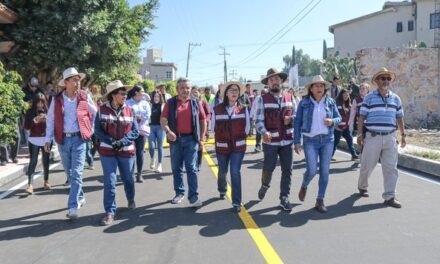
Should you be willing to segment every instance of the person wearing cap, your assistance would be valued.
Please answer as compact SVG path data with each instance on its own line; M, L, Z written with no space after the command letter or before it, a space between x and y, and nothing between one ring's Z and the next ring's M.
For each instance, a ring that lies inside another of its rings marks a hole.
M324 214L327 210L324 204L325 194L329 179L329 174L330 162L334 145L334 128L342 121L338 111L335 100L327 95L327 82L319 75L313 77L312 82L307 86L308 90L308 94L300 101L294 122L294 146L296 154L300 154L302 147L304 148L304 152L306 164L306 169L298 196L300 201L304 201L309 184L317 173L319 165L319 172L318 193L315 205L315 209ZM303 145L301 148L301 137L302 136Z
M109 83L106 87L106 92L103 97L108 100L100 106L98 115L95 121L96 135L100 142L98 149L102 165L104 177L104 189L103 202L105 211L105 215L101 220L101 225L109 225L113 223L116 211L116 173L118 168L123 183L126 197L128 201L128 209L136 209L135 199L134 168L134 164L136 152L135 141L138 137L138 123L133 110L126 103L127 93L131 87L124 85L120 80L116 80Z
M162 127L166 134L170 147L170 155L175 195L171 202L173 204L179 204L183 200L185 191L183 176L183 165L185 165L187 175L188 189L188 199L191 207L199 208L204 204L198 196L198 186L197 151L202 148L202 144L206 131L206 117L202 106L199 101L190 97L191 84L189 79L183 78L177 79L177 95L168 100L162 112L160 121Z
M280 193L279 197L280 201L280 206L284 211L292 211L292 205L289 200L292 172L293 152L292 148L293 140L293 132L292 119L295 115L296 105L289 94L281 94L281 84L287 80L287 73L279 72L273 68L267 70L267 75L261 82L269 87L269 92L261 96L256 103L255 115L256 119L255 125L258 132L262 134L263 138L263 143L264 160L261 180L262 184L258 192L258 199L263 200L269 187L277 162L279 156L282 171L281 176Z
M35 94L38 93L40 93L45 94L42 88L39 87L39 81L37 77L32 77L29 81L26 86L22 88L22 89L25 94L24 98L22 99L26 102L31 103Z
M128 99L126 103L133 111L137 121L139 133L138 137L135 141L136 153L136 165L137 167L136 180L139 184L143 182L142 174L144 157L144 152L146 140L150 133L150 129L149 122L151 114L151 109L150 105L144 98L144 90L142 86L138 85L129 90L127 95ZM154 167L154 159L151 161Z
M85 73L79 73L75 68L71 67L63 71L63 79L59 81L58 85L64 87L63 91L55 96L50 105L47 116L46 122L45 151L50 153L51 145L54 138L57 144L61 159L70 187L70 191L68 201L68 212L67 217L71 219L77 219L79 209L85 202L85 197L82 188L82 175L84 167L86 148L86 141L90 140L93 133L93 126L94 120L97 110L92 98L88 95L86 91L81 90L81 80L85 78Z
M397 208L401 208L401 204L396 198L396 189L398 177L397 163L398 161L398 142L395 132L397 128L401 134L400 145L403 149L406 145L404 123L403 119L404 115L400 97L395 93L390 90L390 84L396 77L395 73L385 68L381 68L372 78L372 83L377 84L377 89L366 95L362 104L358 121L358 131L366 130L365 135L360 133L357 138L357 143L363 147L361 158L361 164L358 183L359 194L363 197L368 197L368 179L380 158L384 182L384 191L382 195L385 205Z
M212 124L211 129L215 134L215 148L218 164L218 190L220 194L220 199L225 199L227 188L227 183L226 178L228 167L230 165L230 172L232 191L232 201L233 211L238 214L241 210L242 193L241 190L241 167L246 149L246 139L249 132L250 124L249 112L246 105L242 105L239 99L241 95L245 92L245 87L241 82L235 81L229 81L220 91L224 96L223 102L214 107L214 111L212 114Z
M334 76L332 82L332 84L329 90L330 91L330 95L335 101L337 97L338 96L341 89L339 86L340 84L340 78L338 76Z

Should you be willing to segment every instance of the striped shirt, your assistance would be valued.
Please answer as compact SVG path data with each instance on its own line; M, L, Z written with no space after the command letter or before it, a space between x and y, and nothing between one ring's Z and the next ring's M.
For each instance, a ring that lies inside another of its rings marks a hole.
M388 92L388 96L382 97L377 90L368 94L365 98L363 104L360 109L360 115L365 116L365 126L367 130L374 132L390 132L396 130L397 126L397 118L403 118L404 114L401 104L401 100L399 96L391 91Z

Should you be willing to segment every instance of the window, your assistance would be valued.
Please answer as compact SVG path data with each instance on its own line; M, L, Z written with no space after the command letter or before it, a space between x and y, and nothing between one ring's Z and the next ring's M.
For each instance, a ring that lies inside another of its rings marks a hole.
M408 22L408 31L413 31L414 29L414 22L415 21L411 20L409 21Z
M403 28L402 22L397 22L397 26L396 31L398 32L402 32Z
M432 13L434 14L430 14L430 29L440 28L440 13Z
M171 71L167 71L166 74L166 78L168 79L172 79L172 72Z

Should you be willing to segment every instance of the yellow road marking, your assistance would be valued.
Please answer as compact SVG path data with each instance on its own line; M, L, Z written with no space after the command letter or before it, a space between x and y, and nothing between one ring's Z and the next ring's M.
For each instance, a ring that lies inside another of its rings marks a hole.
M253 239L257 246L267 263L284 263L280 257L272 246L269 242L252 217L243 206L239 216L244 224L247 230ZM209 166L212 170L216 178L218 177L218 168L213 160L206 150L206 148L203 148L203 154ZM231 201L231 188L229 184L227 186L227 196Z
M255 145L256 143L256 141L255 136L250 136L252 137L248 137L246 141L247 145ZM215 138L211 137L205 142L202 143L205 145L214 145L214 139ZM165 148L169 147L169 144L165 138L164 137L163 147ZM148 140L147 138L145 145L145 149L148 149Z

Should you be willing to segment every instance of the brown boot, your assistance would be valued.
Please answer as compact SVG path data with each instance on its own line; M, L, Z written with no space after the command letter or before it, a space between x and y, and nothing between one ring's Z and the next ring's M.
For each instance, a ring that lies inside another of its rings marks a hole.
M45 189L43 190L50 190L51 188L51 186L48 181L45 181L44 184L43 188Z
M298 192L298 197L300 201L304 201L305 200L306 192L307 192L307 188L303 187L301 187L299 193Z
M136 176L136 182L141 183L145 182L144 181L142 176L141 173L137 173Z
M315 208L318 212L322 213L326 213L327 211L327 209L325 205L324 204L323 199L317 199L316 201Z

